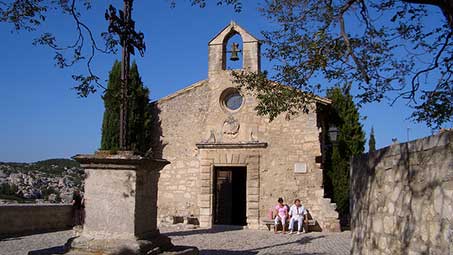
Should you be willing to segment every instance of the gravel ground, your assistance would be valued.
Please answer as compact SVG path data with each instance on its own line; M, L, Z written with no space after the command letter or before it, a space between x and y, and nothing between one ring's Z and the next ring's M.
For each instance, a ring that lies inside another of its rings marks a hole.
M280 234L274 234L273 232L260 230L248 230L236 229L229 227L218 227L208 230L204 229L188 230L173 230L166 228L161 228L161 232L171 237L173 245L188 245L198 247L202 255L237 255L242 254L246 255L283 254L287 255L296 254L329 254L342 255L350 254L351 232L331 233L323 233L319 232L305 233L298 235Z
M218 226L212 229L178 230L173 228L161 228L161 232L171 237L172 241L175 245L187 245L199 247L200 254L219 255L235 255L242 254L246 255L283 254L334 254L336 255L349 254L350 246L350 232L334 233L312 233L297 235L290 235L274 234L273 232L241 229L229 227ZM72 237L74 233L73 231L62 231L50 233L40 234L4 239L0 239L0 255L21 255L32 254L52 253L57 254L62 251L62 247L68 239Z

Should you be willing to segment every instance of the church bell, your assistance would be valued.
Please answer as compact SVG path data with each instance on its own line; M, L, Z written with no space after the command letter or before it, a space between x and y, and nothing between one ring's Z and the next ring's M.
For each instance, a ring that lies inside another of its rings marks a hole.
M231 55L230 60L233 61L238 61L239 59L238 53L242 51L240 50L239 49L239 44L235 43L232 43L231 52L230 50Z

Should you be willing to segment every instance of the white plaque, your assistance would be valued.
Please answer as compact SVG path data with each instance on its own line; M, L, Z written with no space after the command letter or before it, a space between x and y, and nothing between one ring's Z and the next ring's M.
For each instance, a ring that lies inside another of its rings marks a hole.
M306 173L307 171L307 164L305 163L295 163L294 168L294 172L297 173Z

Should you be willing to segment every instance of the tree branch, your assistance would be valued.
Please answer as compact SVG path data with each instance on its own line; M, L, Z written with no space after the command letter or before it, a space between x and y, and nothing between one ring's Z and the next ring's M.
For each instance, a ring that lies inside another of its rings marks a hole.
M441 9L448 22L450 29L453 30L453 1L449 0L403 0L403 2L415 4L430 5L438 7Z
M342 36L351 57L355 63L359 72L360 72L366 83L370 83L370 78L367 73L359 59L356 56L353 50L348 36L345 30L344 14L354 3L358 1L359 0L349 0L345 5L340 8L339 16L340 32L341 36Z

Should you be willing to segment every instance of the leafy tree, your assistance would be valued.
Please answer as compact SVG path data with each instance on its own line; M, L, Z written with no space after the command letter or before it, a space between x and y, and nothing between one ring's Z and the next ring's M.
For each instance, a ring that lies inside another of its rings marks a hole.
M369 152L374 152L376 149L376 144L374 132L374 128L372 127L371 129L369 141Z
M92 63L97 54L117 54L117 48L120 44L120 39L111 31L101 33L101 38L97 38L90 25L83 19L83 14L91 9L94 2L93 0L4 0L0 2L0 22L8 23L12 25L13 29L17 31L24 30L29 32L34 31L41 27L50 13L61 12L63 15L71 17L74 22L74 40L67 43L63 43L58 40L55 34L48 31L44 32L33 41L33 45L44 45L54 50L54 57L56 64L59 68L65 68L70 67L79 62L86 62L86 74L76 74L72 76L77 84L75 88L79 96L85 97L94 92L99 88L106 90L105 86L100 82L101 78L97 76L93 69ZM240 0L213 0L209 1L201 0L188 0L192 6L198 6L203 9L208 2L213 2L219 5L223 4L232 6L236 12L240 12L242 8L242 4ZM177 0L169 0L170 7L175 7ZM104 13L101 13L100 18L104 19ZM133 2L135 0L127 0ZM101 44L99 39L102 39Z
M151 116L149 102L149 90L145 88L139 74L137 64L133 62L130 69L130 81L128 115L128 129L127 140L131 149L137 152L143 153L147 151L150 145L151 133ZM119 150L119 107L121 80L121 65L119 61L115 61L109 76L108 86L103 98L105 109L102 127L101 150Z
M327 91L328 98L332 100L332 109L331 118L339 130L337 141L333 145L331 151L327 154L332 156L328 157L326 169L328 178L331 182L333 196L333 200L337 205L337 209L340 214L340 218L344 220L349 214L349 161L351 157L363 153L365 141L365 137L360 120L360 115L352 97L349 92L349 87L342 89L335 87Z
M60 193L52 187L43 187L41 190L41 194L42 198L47 200L48 198L51 194L55 194L56 195Z
M272 24L271 29L263 32L266 46L265 56L274 63L273 75L269 77L265 71L261 74L237 73L239 86L247 87L258 95L259 103L257 110L272 117L285 112L290 114L306 107L298 105L313 102L313 96L339 84L352 83L360 103L379 102L387 98L393 102L398 99L404 99L413 109L412 118L417 121L424 121L430 126L439 126L452 120L453 114L453 10L453 2L448 0L434 1L391 0L379 1L352 0L346 1L289 0L268 0L260 10ZM288 93L289 89L283 86L272 86L272 82L250 82L250 80L260 81L268 79L306 93ZM428 7L437 7L443 12L438 16L435 9ZM272 97L277 94L283 94L283 97Z
M307 108L298 104L309 104L322 87L331 87L340 82L352 82L359 91L358 97L361 103L383 100L387 96L396 94L394 99L403 98L414 108L412 118L418 121L426 121L429 126L439 126L451 120L453 115L452 62L453 44L452 40L453 16L453 3L448 0L401 0L370 1L360 0L337 1L294 0L268 1L259 9L273 24L274 30L264 32L265 42L269 46L265 56L275 63L276 74L270 77L279 83L289 85L307 92L302 94L286 95L279 100L270 97L267 93L275 93L275 89L271 90L266 89L267 83L256 83L251 89L261 96L260 104L264 114L277 115L283 112L293 113ZM34 44L45 45L55 50L55 59L59 67L63 68L85 60L87 64L88 75L72 75L79 84L75 87L81 96L85 96L96 91L98 87L105 89L99 82L100 78L93 73L91 63L96 53L116 53L119 40L111 33L102 33L105 44L99 45L88 23L84 23L82 14L91 8L92 0L40 1L7 0L0 3L0 21L12 24L14 30L34 31L44 23L49 11L58 10L74 19L76 40L66 45L60 44L52 33L46 32L35 40ZM204 8L208 2L233 6L236 13L242 10L242 0L189 0L190 4ZM428 7L436 7L442 11L443 19L428 11ZM178 0L170 0L170 4L173 8ZM84 50L83 42L90 47ZM285 94L289 91L283 88ZM319 81L320 77L326 80Z
M6 182L5 182L0 185L0 194L5 195L12 196L16 196L16 194L18 191L18 187L14 184L10 184Z

